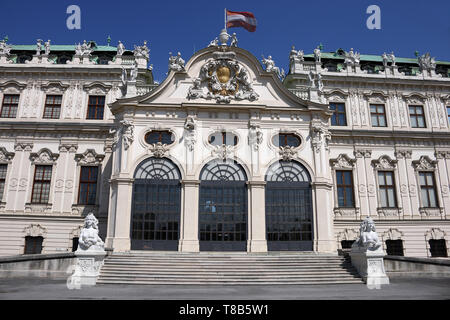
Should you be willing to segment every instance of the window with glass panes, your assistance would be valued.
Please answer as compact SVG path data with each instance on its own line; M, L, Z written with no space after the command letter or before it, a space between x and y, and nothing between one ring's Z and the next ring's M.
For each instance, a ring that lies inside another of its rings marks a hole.
M382 208L397 208L396 194L394 176L394 172L390 171L378 171L378 180L380 200Z
M385 106L383 105L372 105L374 104L370 105L371 119L371 123L373 127L386 127L387 125L386 119Z
M0 164L0 202L2 198L5 186L6 178L7 168L7 164Z
M36 165L33 186L31 202L34 203L48 203L49 199L50 187L52 171L52 165Z
M274 136L272 140L275 146L282 147L287 147L285 146L293 147L297 147L299 146L301 142L300 138L296 135L291 133L281 133L279 134Z
M48 119L58 119L60 118L60 114L62 101L62 96L60 95L47 95L46 98L45 106L44 111L43 118Z
M333 114L331 118L331 125L336 126L345 126L347 125L346 118L345 104L343 103L330 103L330 108L333 112Z
M24 254L41 254L42 250L43 238L42 236L37 236L35 237L31 236L27 236L26 235L25 240Z
M5 95L4 94L2 107L0 117L5 118L15 118L17 115L18 106L19 102L19 95Z
M409 105L409 110L411 125L412 128L425 128L426 126L423 106L421 106L411 105L410 107Z
M336 173L337 188L338 204L339 207L348 207L355 208L354 197L354 193L353 182L352 171L346 170L337 170Z
M446 240L444 239L431 239L427 242L429 242L431 257L448 257L447 249L446 244Z
M435 183L434 173L432 172L419 172L419 178L421 193L422 207L438 207L437 195Z
M82 166L80 172L80 182L78 200L78 204L87 204L91 205L95 204L96 200L97 179L98 175L98 167L92 166Z
M103 119L104 111L105 100L105 96L89 96L88 109L87 119Z

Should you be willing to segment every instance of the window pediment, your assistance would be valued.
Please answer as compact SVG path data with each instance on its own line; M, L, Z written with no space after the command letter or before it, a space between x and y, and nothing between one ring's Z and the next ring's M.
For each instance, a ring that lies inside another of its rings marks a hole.
M372 165L375 169L382 170L391 170L395 169L398 161L396 160L392 160L389 156L385 155L384 155L379 158L380 159L374 160L372 160Z
M0 163L10 163L12 160L15 154L14 152L8 152L5 147L0 147Z
M6 94L20 94L22 90L26 87L26 84L23 84L13 80L11 80L0 84L0 92L2 92Z
M330 166L335 169L350 169L354 168L356 161L356 159L352 159L346 154L340 154L337 158L333 159L330 159Z
M433 170L436 168L437 162L436 160L432 160L427 156L421 156L419 160L412 161L412 164L414 168L416 171L421 170Z
M91 149L87 149L84 153L75 155L75 161L80 165L99 165L103 160L105 156L106 155L103 155L97 154L95 150Z
M31 153L30 155L30 159L33 165L34 164L54 164L58 158L60 154L52 153L49 149L43 148L45 149L42 149L36 153Z

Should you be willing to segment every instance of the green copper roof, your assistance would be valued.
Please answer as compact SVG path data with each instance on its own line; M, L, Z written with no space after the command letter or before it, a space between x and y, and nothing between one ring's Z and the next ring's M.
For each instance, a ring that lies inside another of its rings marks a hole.
M361 54L360 56L360 60L363 61L379 62L383 62L381 55L373 55ZM345 57L340 55L335 52L322 52L321 54L321 58L330 59L345 59ZM396 57L395 60L396 63L407 63L412 64L410 63L418 64L418 62L417 58L406 58ZM450 65L450 62L442 61L436 61L436 63L441 64ZM306 54L308 55L304 55L304 57L309 57L313 58L315 54Z
M75 46L77 45L51 45L50 47L50 51L75 51ZM36 51L36 45L12 45L12 50ZM116 52L117 48L113 46L95 46L97 47L93 47L94 51L107 51ZM44 45L42 45L42 50L44 47Z

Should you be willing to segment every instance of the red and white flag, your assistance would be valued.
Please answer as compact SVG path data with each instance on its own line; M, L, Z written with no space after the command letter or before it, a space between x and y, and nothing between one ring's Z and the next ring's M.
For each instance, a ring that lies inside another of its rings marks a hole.
M226 10L226 26L227 28L238 27L242 27L246 29L247 31L252 32L256 31L256 28L257 22L253 14L249 12L237 12Z

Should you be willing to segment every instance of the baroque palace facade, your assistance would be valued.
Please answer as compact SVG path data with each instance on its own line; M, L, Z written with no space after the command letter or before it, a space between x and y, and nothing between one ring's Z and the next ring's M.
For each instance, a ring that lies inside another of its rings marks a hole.
M160 84L154 84L146 43L127 51L119 41L118 47L100 46L91 41L73 46L44 44L39 40L37 45L10 45L5 41L0 42L0 255L70 252L75 249L84 217L92 211L98 219L100 234L108 247L117 252L133 250L226 251L266 252L287 250L332 253L348 248L358 235L360 222L367 216L373 217L387 254L423 257L447 256L450 230L450 62L436 61L427 54L411 59L397 58L393 55L362 55L353 51L321 52L320 47L307 55L292 48L288 75L276 67L270 56L260 62L249 51L239 48L223 30L218 39L196 53L186 62L178 55L169 57L169 76Z

